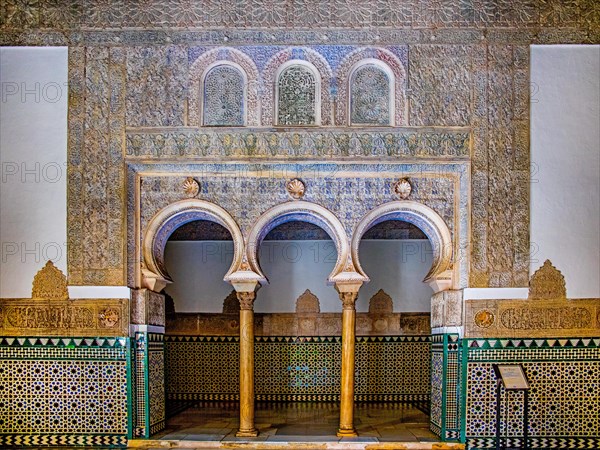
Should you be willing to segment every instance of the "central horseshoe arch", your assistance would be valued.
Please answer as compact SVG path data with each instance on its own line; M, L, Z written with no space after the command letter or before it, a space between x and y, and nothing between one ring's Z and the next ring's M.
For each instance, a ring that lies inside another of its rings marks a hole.
M327 279L330 284L334 276L343 271L350 254L350 247L344 227L337 217L330 211L324 207L315 203L301 200L276 205L262 214L251 229L247 239L246 256L251 269L261 277L261 284L269 283L261 268L258 259L258 253L261 242L272 229L284 223L294 221L307 222L320 227L330 236L336 246L337 258L334 268Z

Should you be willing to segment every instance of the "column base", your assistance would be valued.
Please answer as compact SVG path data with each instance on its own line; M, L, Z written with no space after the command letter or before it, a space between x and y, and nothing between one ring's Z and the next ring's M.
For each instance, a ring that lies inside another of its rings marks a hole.
M241 429L237 431L235 436L238 437L257 437L259 433L259 431L257 429L253 428L254 429L246 430L241 430Z
M338 437L356 437L359 435L358 434L354 428L350 429L340 429L342 428L338 429L337 434Z

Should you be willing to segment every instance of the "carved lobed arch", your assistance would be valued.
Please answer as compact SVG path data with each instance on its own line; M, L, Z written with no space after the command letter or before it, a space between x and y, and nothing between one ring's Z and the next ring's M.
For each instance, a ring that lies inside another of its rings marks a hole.
M338 101L336 105L336 125L349 125L350 121L349 115L350 99L349 91L350 81L350 76L355 70L363 65L379 61L381 65L388 67L394 78L389 81L394 83L391 90L391 97L393 101L390 113L393 112L392 121L392 125L399 126L406 125L407 119L407 103L405 93L406 84L407 80L406 71L401 61L393 53L386 49L369 47L357 49L346 56L342 61L337 71L336 77L338 89Z
M327 232L334 242L337 252L337 262L327 281L332 282L333 277L344 271L345 264L350 254L350 249L348 241L343 225L332 212L320 205L305 201L299 200L276 205L262 214L253 226L248 236L246 256L251 269L260 276L262 284L269 282L261 269L258 259L258 252L262 241L269 232L277 226L290 221L302 221L317 225Z
M308 62L315 68L318 73L320 80L320 98L317 98L316 106L318 107L320 103L320 125L331 125L333 115L330 88L333 76L331 68L324 57L314 50L309 48L293 48L289 47L279 52L268 61L262 73L262 126L271 126L275 123L274 119L275 115L275 96L277 81L277 77L283 64L295 60L300 64Z
M170 204L158 212L150 221L142 242L143 260L147 269L154 274L159 276L166 280L170 280L164 261L164 253L167 240L176 229L187 223L198 220L208 220L219 224L226 228L232 236L234 247L234 254L233 261L224 279L237 270L242 264L244 248L244 240L239 227L230 214L223 208L213 203L198 199L187 199Z
M233 48L228 47L213 49L203 54L191 65L189 74L190 82L189 115L189 125L202 126L202 113L203 87L204 79L209 70L220 64L230 65L241 71L242 75L246 81L245 98L245 107L246 125L251 126L260 126L260 104L258 92L258 87L259 73L257 67L249 56L238 50Z
M358 250L361 239L367 230L379 223L389 220L401 220L411 223L421 229L427 236L431 243L433 251L433 265L423 281L429 283L436 292L452 287L452 275L450 270L452 265L452 237L450 231L444 221L435 211L424 204L412 201L393 201L381 205L367 213L361 220L356 227L353 234L351 244L351 257L357 272L366 277L368 276L361 267Z
M408 222L420 228L430 239L433 251L433 264L424 281L430 284L436 292L453 287L452 263L453 249L451 233L444 221L434 210L424 204L412 201L394 201L383 204L367 213L355 227L351 242L349 242L342 223L331 211L318 204L302 200L297 200L279 204L264 212L255 223L249 232L246 246L241 230L231 215L221 207L213 203L198 199L186 199L171 204L160 210L149 222L142 244L144 266L151 276L160 277L165 280L170 280L164 261L164 252L167 240L174 230L187 223L197 220L207 220L220 224L230 232L234 243L234 259L223 280L228 281L233 273L243 270L251 270L262 284L269 282L261 269L258 257L258 251L263 240L270 231L281 224L292 221L302 221L317 225L327 232L334 242L337 252L337 259L334 268L328 278L328 282L333 283L348 273L353 273L357 280L368 281L368 277L362 268L358 251L360 242L367 230L379 223L389 220L400 220Z

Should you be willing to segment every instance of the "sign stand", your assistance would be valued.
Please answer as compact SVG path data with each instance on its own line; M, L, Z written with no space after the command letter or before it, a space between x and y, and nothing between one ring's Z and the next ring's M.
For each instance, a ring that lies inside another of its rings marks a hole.
M530 386L524 369L521 364L493 364L494 370L496 377L496 450L502 449L507 450L505 446L501 447L501 386L503 385L506 391L523 391L523 445L521 449L528 450L528 397Z

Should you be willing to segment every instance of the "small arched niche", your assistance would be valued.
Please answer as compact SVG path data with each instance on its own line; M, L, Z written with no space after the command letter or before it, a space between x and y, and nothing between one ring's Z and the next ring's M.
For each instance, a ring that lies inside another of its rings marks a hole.
M285 63L279 68L276 76L275 95L276 125L283 126L303 126L320 125L321 121L320 109L321 81L318 71L313 65L306 61L300 60L292 60Z
M259 261L259 251L261 243L272 230L285 223L297 221L309 223L318 227L326 232L335 245L337 256L335 264L327 279L331 283L335 276L342 272L350 254L350 250L347 237L343 226L337 217L330 211L322 206L315 203L304 201L293 201L279 204L265 211L257 220L250 231L247 239L246 256L251 269L260 277L261 284L265 285L269 282L262 270Z
M443 219L432 209L424 204L415 201L404 200L385 203L369 211L356 226L352 236L351 247L352 260L357 271L361 276L369 277L362 266L359 254L359 245L366 232L373 227L383 222L392 220L407 222L419 228L428 238L432 248L432 262L429 270L422 281L430 285L434 293L453 288L454 282L452 268L453 243L450 231Z
M348 115L351 125L386 126L394 126L394 116L393 112L395 107L394 96L394 75L387 65L377 59L366 59L355 65L350 74L349 81L349 110Z
M167 284L173 282L165 264L165 251L167 243L173 233L181 227L191 222L200 221L207 221L215 223L225 228L233 238L233 259L223 278L227 282L231 274L240 268L244 250L244 239L238 225L229 213L218 205L201 199L187 199L172 203L163 208L155 214L146 227L142 243L142 252L143 260L141 266L142 286L158 292Z
M290 313L295 311L297 299L308 290L318 298L322 312L337 312L339 308L339 299L334 289L327 284L328 277L335 267L337 260L337 251L335 243L324 229L312 223L298 220L293 220L279 224L271 229L259 244L257 260L269 283L260 289L255 307L256 312L273 313Z
M246 126L247 106L246 90L247 80L242 68L233 63L227 62L218 62L208 68L203 77L201 98L202 110L202 125L207 126Z
M259 72L251 58L239 50L229 47L222 48L218 47L203 53L190 65L189 74L188 123L192 126L258 126L260 122L260 104L258 90Z
M427 275L433 263L433 248L426 234L416 226L406 221L390 219L380 222L374 225L365 232L360 241L358 252L362 268L369 276L370 282L362 286L357 305L358 310L365 310L369 307L368 300L381 290L393 299L393 312L430 312L431 297L434 292L429 285L423 282Z

